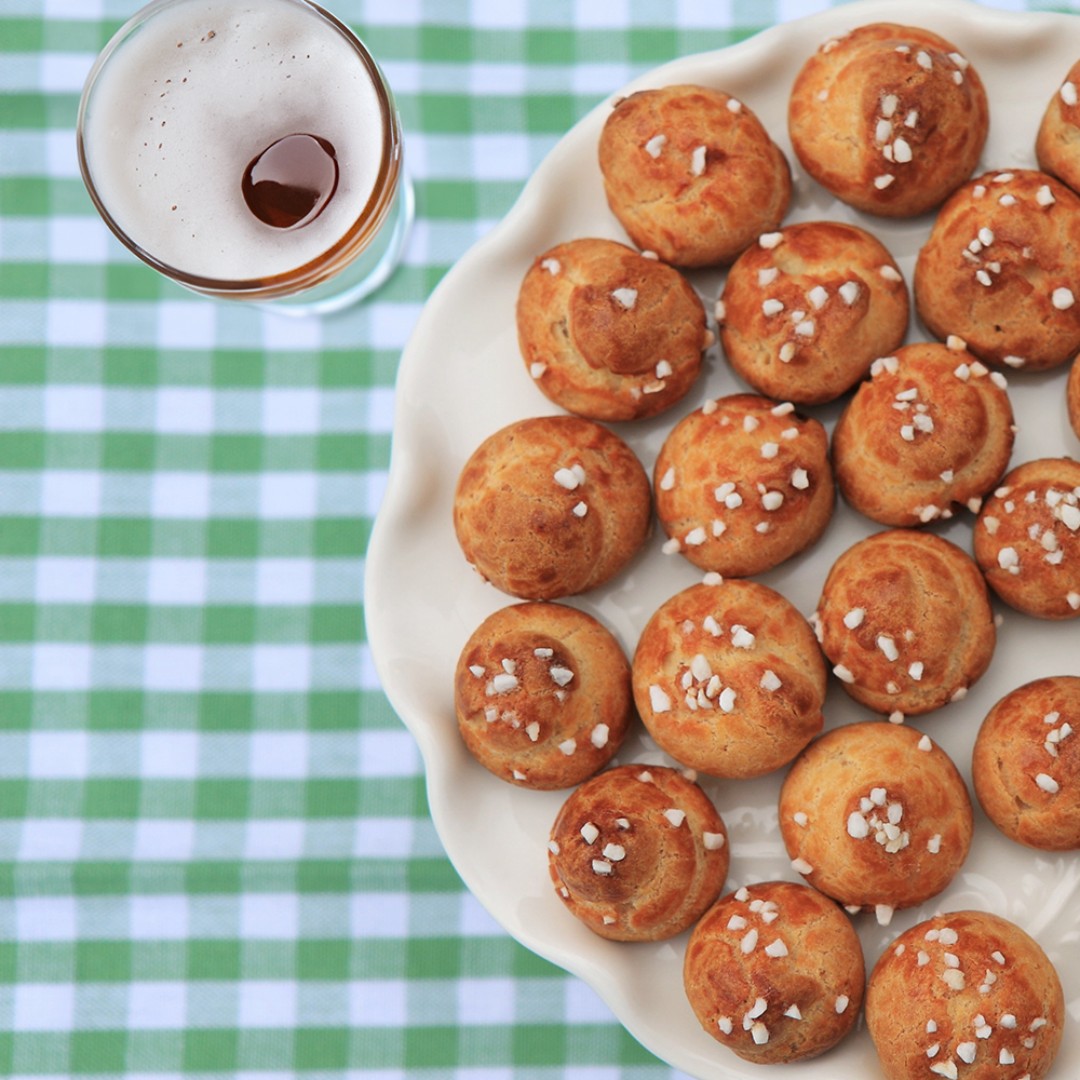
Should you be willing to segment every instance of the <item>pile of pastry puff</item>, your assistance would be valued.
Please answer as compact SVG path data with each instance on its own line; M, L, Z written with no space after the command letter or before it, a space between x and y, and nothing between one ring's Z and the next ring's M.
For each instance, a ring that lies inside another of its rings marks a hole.
M690 930L683 969L687 1000L706 1031L745 1060L766 1063L808 1059L839 1043L863 1014L887 1080L941 1076L1041 1080L1055 1059L1065 1018L1061 981L1043 949L1019 926L987 911L940 914L909 929L877 957L869 976L851 916L869 910L882 922L941 893L961 870L973 837L973 803L962 775L943 748L907 721L961 700L991 665L997 633L991 597L1038 620L1080 619L1080 464L1067 456L1011 463L1016 430L1005 374L1072 366L1066 395L1071 425L1080 430L1080 108L1073 71L1047 106L1034 143L1039 167L974 174L988 132L988 101L978 73L955 45L921 28L873 23L824 43L799 70L788 104L790 142L806 175L846 205L882 218L937 213L908 285L894 257L868 229L839 221L784 222L793 195L790 164L747 104L719 90L687 84L640 91L614 103L597 150L608 206L633 243L573 237L537 255L518 291L516 326L527 378L564 413L518 420L485 439L463 466L454 499L454 530L466 560L484 580L514 599L479 625L461 650L453 686L459 729L472 755L496 776L526 788L570 791L549 832L549 875L566 909L598 935L618 941L664 940ZM1013 842L1046 851L1080 849L1080 672L1020 685L986 715L971 752L972 787L989 820ZM749 779L780 771L779 831L799 881L760 882L723 895L731 858L725 825L697 778ZM599 618L560 600L595 590L622 573L643 547L655 519L666 536L664 555L689 560L704 577L658 606L629 657ZM838 498L881 528L844 551L832 564L810 618L756 577L809 548L828 530ZM671 425L650 475L612 425L659 416L687 396L718 336L723 357L751 390L709 400ZM877 716L824 731L823 707L830 679ZM672 765L616 764L617 751L638 721ZM725 268L713 324L684 270ZM924 526L965 511L975 518L970 552ZM934 340L906 343L911 305ZM843 401L831 438L813 407Z

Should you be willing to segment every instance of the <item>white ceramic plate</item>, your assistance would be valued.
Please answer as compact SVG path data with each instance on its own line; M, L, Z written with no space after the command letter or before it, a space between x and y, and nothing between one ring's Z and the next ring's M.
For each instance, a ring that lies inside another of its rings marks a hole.
M448 855L469 888L507 931L527 947L586 980L644 1046L679 1069L702 1078L761 1078L760 1073L702 1032L684 997L680 973L685 937L654 945L617 945L594 936L567 913L549 885L545 846L549 828L566 793L528 792L498 780L474 763L458 738L452 702L452 671L465 640L486 615L511 601L468 569L451 529L452 496L460 467L483 438L514 419L557 412L532 383L518 354L514 322L516 288L534 256L556 242L589 235L626 239L604 202L595 148L610 100L573 127L540 167L505 220L454 267L427 303L401 362L390 481L368 552L365 605L370 645L388 698L417 740L426 765L431 812ZM794 76L809 53L828 37L862 23L891 19L933 29L953 41L977 67L991 96L991 132L980 170L1034 166L1033 139L1042 111L1080 51L1080 21L1073 16L1005 13L954 0L863 0L764 32L727 50L679 59L612 93L677 82L709 84L740 97L759 117L796 166L786 134L786 100ZM1054 1077L1080 1076L1080 965L1076 961L1080 922L1080 856L1038 854L1008 842L979 814L972 853L951 889L920 909L898 913L889 927L879 927L871 915L857 918L868 967L897 932L935 911L978 906L1005 914L1035 935L1062 972L1071 1019ZM1045 623L1006 610L992 668L965 700L917 720L969 776L970 749L981 719L998 698L1033 677L1080 672L1080 622ZM702 781L731 830L732 859L727 888L772 877L799 880L786 858L775 824L779 774L753 781ZM572 601L605 621L631 655L641 627L660 603L701 576L679 556L664 556L658 529L640 558L609 587ZM1064 412L1065 371L1011 376L1010 391L1020 427L1012 464L1042 456L1080 453ZM831 562L852 542L878 529L841 505L824 539L812 551L761 577L810 615ZM915 258L930 221L893 222L856 216L796 171L796 194L787 221L827 218L858 221L885 241L910 281ZM744 389L715 349L692 397L654 421L617 427L650 470L663 437L676 420L708 398ZM859 1080L879 1074L872 1045L861 1028L833 1052L791 1069L801 1080ZM834 685L826 706L827 727L871 717ZM644 736L631 739L617 760L664 761ZM939 531L970 551L972 518L966 514ZM722 278L706 272L693 277L711 312ZM811 411L831 427L839 408L835 405ZM913 322L911 341L925 336Z

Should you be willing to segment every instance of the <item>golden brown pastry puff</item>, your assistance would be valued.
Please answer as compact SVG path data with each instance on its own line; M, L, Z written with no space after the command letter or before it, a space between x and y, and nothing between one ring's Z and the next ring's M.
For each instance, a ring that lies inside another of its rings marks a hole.
M812 629L801 613L779 593L761 583L734 579L690 586L660 605L642 632L632 662L633 690L638 712L656 743L679 763L716 776L746 778L765 774L789 762L822 728L827 675Z
M593 421L571 415L529 418L509 424L484 440L468 459L458 479L453 510L454 530L464 555L481 576L507 594L525 599L556 599L595 588L623 569L645 542L651 519L651 496L647 473L629 446L612 431Z
M552 827L548 849L550 875L559 896L570 912L596 934L617 941L652 941L670 938L688 927L716 900L723 888L730 860L725 824L702 788L678 771L664 766L624 765L608 769L580 785L563 804Z
M492 773L519 786L541 789L572 787L608 764L621 745L633 717L629 662L615 638L596 618L576 608L549 602L527 602L497 609L476 628L461 651L455 671L455 709L462 738L473 756Z
M516 307L519 346L528 371L538 388L552 401L572 413L604 421L626 421L652 416L670 407L687 393L701 371L703 351L714 340L706 325L704 306L691 285L677 270L613 240L581 239L557 245L536 258L521 284Z
M883 951L872 969L866 992L865 1019L885 1080L1045 1080L1060 1047L1066 1017L1063 990L1055 967L1038 942L1015 923L985 911L965 910L940 913L908 929Z
M984 496L995 487L1008 466L1015 439L1014 417L1003 374L991 371L954 339L948 346L938 342L910 344L874 362L870 378L859 386L835 425L832 442L833 466L840 492L851 507L875 521L891 526L915 526L951 516L958 506L978 512Z
M869 708L894 718L925 713L962 698L988 667L996 645L996 630L988 592L975 561L955 544L936 535L908 529L893 529L874 534L851 546L839 556L828 573L814 620L821 646L843 688L854 699Z
M827 431L817 419L797 414L791 402L778 403L758 395L738 394L711 400L679 421L669 432L654 464L656 514L669 539L664 553L681 555L702 569L736 577L752 576L775 566L813 544L827 527L835 504L835 486L829 460Z
M1061 675L1038 679L1024 684L1001 698L984 718L974 745L972 761L972 779L975 793L985 813L1007 837L1033 848L1052 851L1080 849L1080 675Z
M995 368L1040 371L1064 364L1080 350L1080 197L1049 175L1035 170L1012 169L987 173L964 185L943 205L917 258L914 276L915 305L920 318L936 337L960 336L974 355Z
M1080 439L1080 358L1075 358L1071 365L1067 385L1067 411L1069 422L1076 435Z
M891 254L874 236L855 225L818 220L790 225L761 237L741 254L729 271L717 313L723 351L735 371L760 394L801 404L819 404L839 397L868 372L873 359L892 352L902 343L908 327L909 297L903 277Z
M862 26L824 42L799 71L790 95L788 124L794 152L809 175L843 202L866 212L889 217L912 217L937 206L973 173L990 127L988 101L979 75L955 45L927 29L882 22Z
M609 207L635 244L674 266L697 267L728 264L761 234L776 229L785 215L792 195L789 163L750 107L723 91L695 85L677 85L639 91L616 101L599 139L599 164Z
M974 556L992 590L1010 606L1033 617L1062 620L1080 617L1080 463L1070 457L1038 459L1022 463L1009 471L982 507L974 531Z
M1037 134L1035 144L1036 157L1040 169L1056 177L1075 191L1080 189L1080 97L1078 87L1080 83L1080 59L1071 68L1046 105Z
M807 885L786 881L772 881L746 886L720 899L693 928L685 953L683 975L686 995L704 1030L743 1059L762 1065L811 1059L834 1046L852 1030L860 1014L865 984L865 968L860 941L850 920L832 900Z
M969 794L958 769L943 749L915 728L875 720L840 725L814 740L793 763L780 789L779 818L782 838L794 868L815 887L851 909L875 910L879 921L887 925L894 910L914 906L940 893L954 878L969 853L973 830L973 814Z

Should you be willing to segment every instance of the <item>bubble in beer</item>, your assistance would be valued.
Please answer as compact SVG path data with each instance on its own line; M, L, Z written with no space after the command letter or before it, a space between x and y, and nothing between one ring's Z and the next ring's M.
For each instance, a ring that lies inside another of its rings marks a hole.
M304 133L286 135L269 145L249 163L242 179L242 191L245 202L253 214L267 225L282 229L301 227L316 219L334 195L338 182L338 164L334 146L325 138Z

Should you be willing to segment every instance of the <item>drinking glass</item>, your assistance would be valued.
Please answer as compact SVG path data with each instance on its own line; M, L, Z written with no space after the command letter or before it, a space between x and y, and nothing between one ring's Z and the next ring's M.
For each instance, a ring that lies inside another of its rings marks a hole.
M84 86L77 122L78 155L83 179L94 205L110 229L129 250L161 274L197 293L222 299L259 302L289 314L324 314L350 305L383 284L400 260L413 214L413 189L404 168L401 127L391 91L372 55L351 29L324 8L307 0L152 0L121 27L94 63Z

